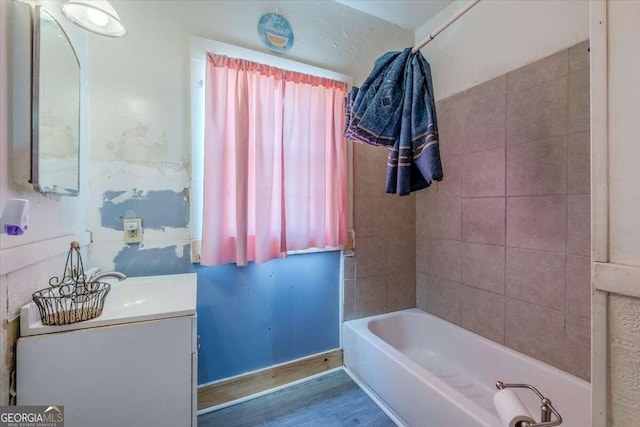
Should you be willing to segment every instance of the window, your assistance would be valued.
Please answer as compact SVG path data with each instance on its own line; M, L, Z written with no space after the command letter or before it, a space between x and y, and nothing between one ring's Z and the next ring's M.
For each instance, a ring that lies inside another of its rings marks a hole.
M348 85L344 82L279 68L257 62L209 53L206 58L206 77L204 81L204 130L202 205L202 235L201 262L206 265L217 265L232 262L245 266L250 261L262 262L286 255L287 251L342 246L347 241L348 214L347 191L347 146L342 136L344 125L344 97Z

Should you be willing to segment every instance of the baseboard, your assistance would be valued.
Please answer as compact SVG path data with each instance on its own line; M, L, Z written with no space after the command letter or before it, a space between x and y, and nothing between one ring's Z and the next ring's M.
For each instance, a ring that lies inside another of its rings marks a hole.
M250 373L204 385L198 388L198 412L213 407L220 407L226 403L240 400L248 396L257 395L268 390L274 389L293 382L341 367L343 363L342 349L337 349L268 368Z
M228 402L198 410L197 411L198 416L206 414L239 404L258 398L292 387L329 375L343 370L342 366L307 377L283 385L250 395Z

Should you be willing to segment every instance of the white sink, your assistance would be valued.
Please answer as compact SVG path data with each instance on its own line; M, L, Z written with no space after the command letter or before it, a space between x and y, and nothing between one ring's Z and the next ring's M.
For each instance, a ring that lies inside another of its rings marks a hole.
M128 278L122 281L108 277L102 281L111 284L111 289L106 298L102 314L94 319L61 326L46 326L42 324L38 309L34 302L30 302L21 308L21 336L28 336L127 323L194 315L196 311L196 299L197 277L195 273L138 277Z

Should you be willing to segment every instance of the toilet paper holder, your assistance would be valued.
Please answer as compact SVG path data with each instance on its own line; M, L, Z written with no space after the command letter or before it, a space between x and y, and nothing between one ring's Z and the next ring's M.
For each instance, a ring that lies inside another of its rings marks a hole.
M551 427L560 425L563 421L561 416L553 406L551 400L542 395L534 386L528 384L504 383L501 381L496 381L496 387L500 390L507 388L525 388L534 392L541 400L541 422L532 424L528 422L524 421L521 423L521 427ZM552 414L555 414L556 420L552 421Z

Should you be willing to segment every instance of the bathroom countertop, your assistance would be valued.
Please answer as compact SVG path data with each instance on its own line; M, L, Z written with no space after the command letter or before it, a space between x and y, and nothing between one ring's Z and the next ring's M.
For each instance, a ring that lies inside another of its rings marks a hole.
M196 303L197 281L195 273L184 274L136 277L126 279L120 282L116 279L108 278L103 281L111 285L111 289L106 298L102 314L94 319L61 326L46 326L42 324L38 309L34 302L30 302L21 308L21 336L28 336L53 333L143 321L156 320L185 316L190 316L196 314Z

